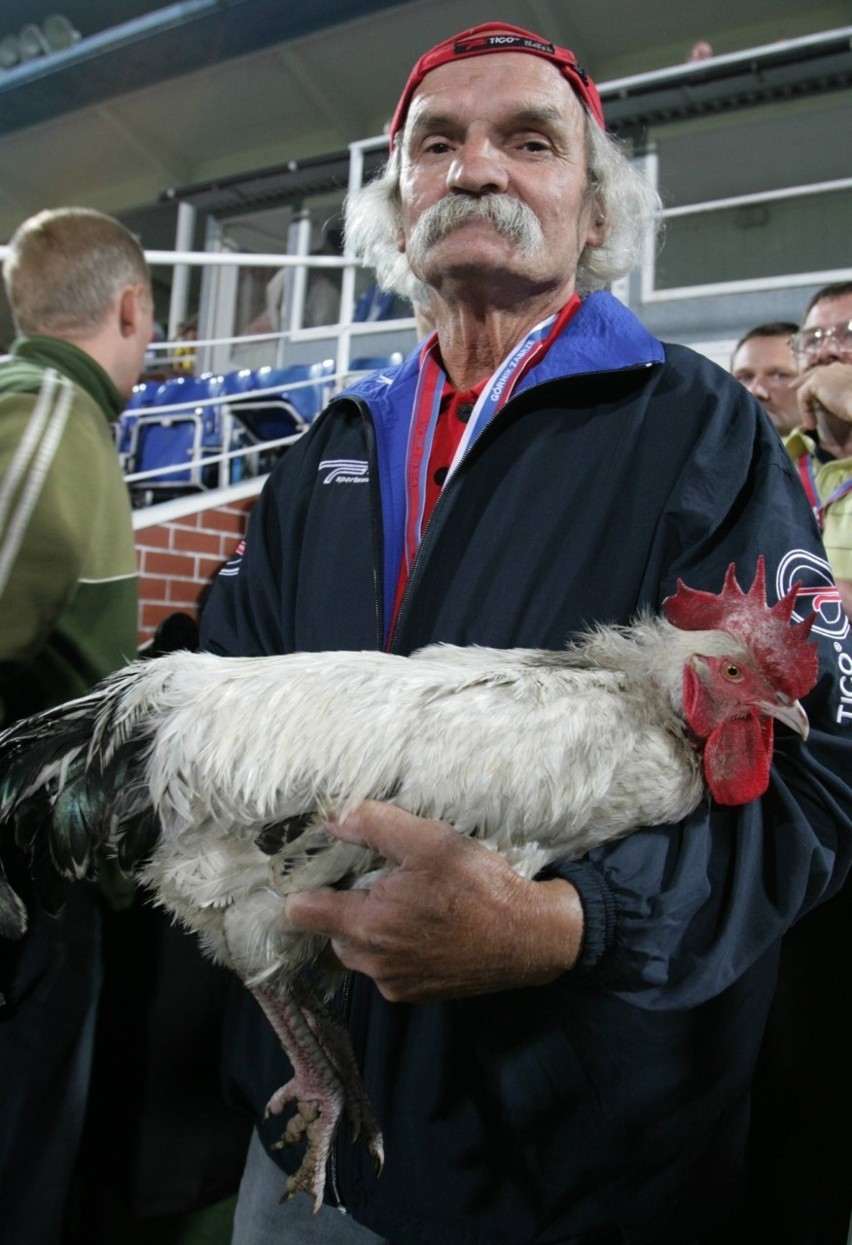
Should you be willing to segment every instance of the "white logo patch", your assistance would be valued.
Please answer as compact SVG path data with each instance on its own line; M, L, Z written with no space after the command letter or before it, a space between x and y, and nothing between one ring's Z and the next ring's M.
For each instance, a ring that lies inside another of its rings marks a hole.
M326 472L323 484L363 484L369 481L367 461L336 459L321 461L318 469L319 473Z
M797 603L801 602L804 608L800 610L794 609L792 617L799 622L808 615L808 605L817 616L811 631L835 640L844 640L850 632L850 626L842 606L839 593L834 583L831 568L826 560L808 551L799 549L790 551L781 560L777 570L776 587L779 597L785 595L798 582Z

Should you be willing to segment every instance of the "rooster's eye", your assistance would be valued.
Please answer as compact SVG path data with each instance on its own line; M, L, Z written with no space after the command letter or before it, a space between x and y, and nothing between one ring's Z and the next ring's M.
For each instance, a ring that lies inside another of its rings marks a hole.
M722 668L722 672L725 678L732 682L737 682L742 680L744 676L740 667L731 662L726 662Z

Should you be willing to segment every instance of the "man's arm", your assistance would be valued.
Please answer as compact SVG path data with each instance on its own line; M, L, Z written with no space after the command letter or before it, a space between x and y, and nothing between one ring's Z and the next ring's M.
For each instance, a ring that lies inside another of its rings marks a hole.
M92 535L92 516L101 487L96 468L100 459L84 427L76 428L73 442L68 429L56 444L46 439L43 450L27 436L33 413L25 401L4 413L0 454L0 475L10 482L9 504L0 531L0 673L6 676L34 662L75 589Z
M842 604L848 619L852 620L852 580L835 578L835 582L839 592Z

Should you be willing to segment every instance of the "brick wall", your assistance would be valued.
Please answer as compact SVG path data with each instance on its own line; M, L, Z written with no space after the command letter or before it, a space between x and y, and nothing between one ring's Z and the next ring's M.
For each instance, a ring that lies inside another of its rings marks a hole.
M258 480L214 495L202 494L163 503L134 512L135 539L140 577L139 646L150 640L160 621L177 610L195 616L199 597L225 561L230 557L244 533L249 515L262 483Z

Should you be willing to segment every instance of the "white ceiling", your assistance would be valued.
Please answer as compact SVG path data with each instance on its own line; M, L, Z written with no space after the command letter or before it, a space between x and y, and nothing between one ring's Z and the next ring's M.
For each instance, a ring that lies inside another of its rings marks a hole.
M106 93L99 101L65 111L58 104L55 115L0 135L0 240L6 240L21 219L43 207L79 202L121 215L157 202L166 190L342 149L353 140L380 133L415 58L436 41L481 20L498 19L525 26L574 49L595 80L603 82L683 62L693 41L708 38L718 55L847 25L852 21L852 0L737 0L737 4L716 0L523 0L408 0L373 12L374 3L311 1L311 14L346 15L347 19L282 42L277 27L274 42L264 43L262 26L251 32L257 50L230 58L209 18L209 56L205 54L204 21L174 33L174 40L197 40L185 62L202 65L181 73L181 43L173 42L161 68L166 76L125 94ZM6 0L0 36L25 12L27 21L39 20L32 0ZM115 23L155 6L137 0L126 13L120 0L106 6ZM87 35L73 6L85 13L86 0L55 4ZM256 0L225 0L248 22ZM784 151L766 151L763 143L753 158L784 160ZM81 64L80 74L97 74L97 59ZM0 70L0 114L3 106L3 78ZM726 158L710 144L713 160ZM147 246L164 244L142 237ZM135 55L147 55L142 42ZM148 76L160 70L147 65Z

